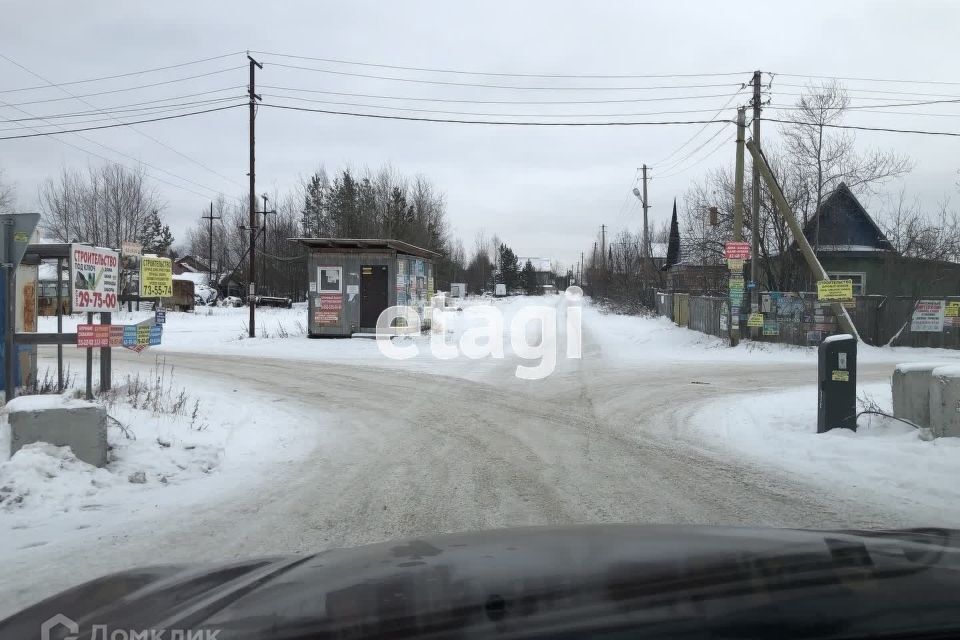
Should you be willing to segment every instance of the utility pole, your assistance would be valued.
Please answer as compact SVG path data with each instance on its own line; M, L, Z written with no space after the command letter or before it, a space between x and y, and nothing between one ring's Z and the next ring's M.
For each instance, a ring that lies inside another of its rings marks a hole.
M585 252L581 251L581 257L579 265L578 281L578 285L582 287L583 285L583 273L584 253Z
M736 147L735 182L735 198L733 230L733 241L738 242L742 241L744 180L744 150L746 123L745 107L738 107ZM738 346L740 338L740 307L734 309L731 304L730 333L730 346ZM742 275L742 268L739 275Z
M650 245L650 240L648 224L648 212L647 175L648 166L644 164L642 167L642 196L643 218L643 244L644 258L649 259L651 254Z
M759 240L760 236L759 229L760 193L760 170L758 163L754 161L752 167L752 219L751 266L750 280L753 284L751 291L751 312L759 307ZM760 149L761 84L761 70L754 71L752 82L753 96L751 103L753 111L753 142ZM754 336L759 332L755 327L752 332Z
M255 183L255 122L257 103L261 98L255 92L255 72L257 68L262 69L262 64L258 62L248 54L249 66L249 196L249 261L248 295L249 311L249 337L253 338L256 334L255 327L256 262L255 253L257 221Z
M208 247L208 286L214 287L213 270L213 226L214 220L222 220L221 216L213 216L213 204L211 201L210 206L210 211L208 216L203 216L202 219L208 220L209 224Z
M602 266L605 273L607 268L606 252L605 233L605 229L606 225L602 224L601 227L601 233L602 237L601 242L601 252Z

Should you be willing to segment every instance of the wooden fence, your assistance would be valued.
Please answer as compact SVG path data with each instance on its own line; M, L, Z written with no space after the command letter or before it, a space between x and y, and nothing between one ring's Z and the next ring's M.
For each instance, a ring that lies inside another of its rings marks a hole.
M762 292L760 306L765 318L764 328L756 330L754 336L746 325L747 315L731 316L728 298L711 296L699 296L682 293L657 292L654 297L656 312L673 320L677 325L723 338L728 338L730 323L739 321L742 337L756 340L806 346L818 345L825 337L841 332L829 304L818 302L814 293ZM945 317L942 331L911 331L911 322L918 300L943 300L947 303L960 303L960 298L856 296L854 302L845 305L864 342L879 346L885 345L960 349L960 317Z

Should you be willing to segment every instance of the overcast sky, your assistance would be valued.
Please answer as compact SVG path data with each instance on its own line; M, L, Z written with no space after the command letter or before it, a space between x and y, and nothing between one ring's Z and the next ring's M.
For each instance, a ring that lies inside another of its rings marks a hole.
M24 2L5 5L0 53L54 82L87 79L250 50L404 66L512 73L637 75L726 73L745 71L947 81L955 85L847 82L852 94L863 89L960 96L959 2L654 3L628 2L288 2L235 2ZM720 126L711 125L676 153L702 126L587 128L522 128L393 121L263 109L258 116L257 191L283 191L318 167L376 167L386 162L405 174L423 173L446 193L451 224L469 250L478 229L498 234L520 255L549 257L571 265L589 247L600 224L638 229L639 210L629 193L641 163L653 165L650 198L653 225L668 219L671 202L711 167L733 159L732 127L704 145ZM374 95L471 100L590 100L715 95L711 98L572 106L446 104L392 101L395 106L495 113L630 113L713 109L700 113L635 116L635 120L709 119L750 75L579 81L421 73L264 56L257 84ZM62 140L129 165L142 160L151 176L186 186L197 194L157 182L168 205L166 214L178 239L218 191L233 197L244 193L247 167L247 111L238 109L137 126L176 152L126 128L83 133L111 151L69 134ZM945 197L957 197L960 138L871 133L857 134L861 147L895 148L915 159L915 168L909 178L885 187L893 195L903 188L931 207ZM37 209L37 186L64 166L78 167L101 160L50 138L0 141L0 169L16 185L20 209ZM146 89L85 98L100 108L236 86L216 97L241 94L247 71L238 70ZM846 118L849 124L960 132L960 105L899 108L904 114L859 113ZM398 82L279 68L271 62L367 74L466 83L511 84L521 86L643 86L721 84L725 86L667 90L529 91ZM245 65L240 55L159 73L66 87L74 94L88 94ZM43 84L36 78L0 58L0 91ZM803 79L773 76L772 101L791 104ZM20 106L34 115L90 110L79 101L66 101ZM4 103L67 97L58 89L0 94ZM306 98L387 104L381 100L301 94ZM23 112L0 106L0 119L23 118ZM731 118L745 98L735 97L723 115ZM704 144L685 161L669 166ZM349 107L299 103L320 108Z

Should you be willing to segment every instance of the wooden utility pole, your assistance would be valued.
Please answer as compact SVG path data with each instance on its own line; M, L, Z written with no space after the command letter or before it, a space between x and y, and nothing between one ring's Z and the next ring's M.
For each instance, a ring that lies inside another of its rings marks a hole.
M744 181L744 149L746 124L745 107L740 107L738 110L736 148L734 217L733 228L733 241L738 242L742 241ZM731 304L730 333L730 346L737 346L740 339L740 308L734 309Z
M208 286L214 287L213 268L213 226L214 220L218 220L222 219L221 216L213 216L213 204L211 201L210 206L210 212L208 216L203 216L202 219L208 220L209 224L208 247Z
M255 92L255 72L257 68L262 69L262 64L248 55L249 65L249 227L249 268L248 273L249 337L253 338L256 334L255 330L256 258L255 260L257 220L255 181L255 122L257 101L261 99Z
M601 256L602 264L604 272L606 272L607 266L607 259L605 237L605 226L603 223L601 226Z
M644 164L642 167L642 197L643 219L643 249L644 253L643 257L649 259L651 256L651 249L648 222L648 211L649 207L648 203L647 180L647 171L648 167Z
M750 289L751 311L759 308L759 246L760 232L759 228L760 196L760 169L754 161L752 172L752 204L751 229L752 233L751 250L751 264L750 279L754 286ZM754 72L752 81L753 97L751 102L753 113L752 125L753 129L753 143L760 149L761 84L761 71L758 70ZM757 335L758 329L754 328L751 335Z
M750 140L745 143L753 158L753 165L761 172L770 192L774 202L787 223L799 248L816 280L828 280L829 276L821 264L805 236L766 160L762 152L754 141ZM859 341L860 337L845 307L839 302L833 302L831 306L843 331L850 334Z

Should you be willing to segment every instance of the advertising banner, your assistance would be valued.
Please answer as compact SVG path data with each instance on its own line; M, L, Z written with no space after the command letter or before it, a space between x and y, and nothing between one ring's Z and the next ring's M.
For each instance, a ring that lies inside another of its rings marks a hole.
M140 296L149 298L172 297L173 293L172 276L172 261L168 258L149 257L143 256L140 260Z
M72 312L114 312L118 303L119 257L115 251L76 244L72 244L70 254L70 274L73 295L72 302Z
M817 282L817 295L819 301L853 301L853 281L849 280L822 280Z
M938 332L943 331L944 326L945 306L945 300L920 300L917 303L912 316L910 328L911 332Z

